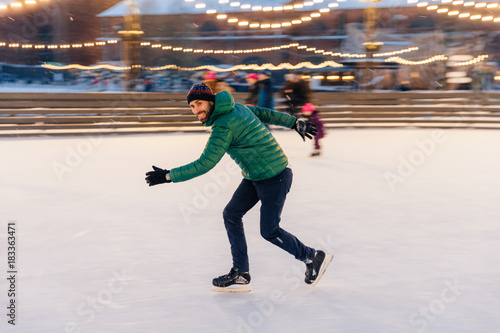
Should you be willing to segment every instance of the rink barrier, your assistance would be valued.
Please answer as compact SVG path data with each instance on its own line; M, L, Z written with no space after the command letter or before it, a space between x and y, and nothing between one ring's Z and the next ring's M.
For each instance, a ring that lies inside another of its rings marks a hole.
M473 128L496 129L500 128L500 92L448 91L389 92L350 92L327 94L329 93L317 93L313 95L314 102L328 128L414 127L425 128Z
M74 135L98 132L102 134L131 133L149 133L183 131L206 131L188 107L185 99L186 93L0 93L0 136ZM311 97L327 127L332 128L422 127L453 128L500 128L500 92L484 92L455 91L447 92L315 92ZM282 111L287 110L281 97L276 93L276 109ZM248 94L237 93L233 95L237 102L244 102Z

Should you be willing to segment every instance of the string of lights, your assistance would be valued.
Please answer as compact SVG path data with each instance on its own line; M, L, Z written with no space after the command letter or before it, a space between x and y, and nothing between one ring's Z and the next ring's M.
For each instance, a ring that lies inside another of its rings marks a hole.
M26 0L22 1L18 0L16 0L6 4L0 4L0 12L5 11L10 9L13 10L17 10L22 8L25 7L36 5L50 1L51 0Z
M440 0L441 4L446 5L452 5L457 7L462 6L468 8L481 8L492 9L499 8L499 2L486 2L482 1L478 2L473 1L455 0ZM417 5L417 7L425 7L429 6L429 2L424 0L425 1L419 0L407 0L407 3ZM433 0L431 1L435 2L438 0Z
M187 71L198 71L207 70L217 72L228 72L242 70L246 71L250 70L255 71L259 71L267 69L272 70L294 70L303 68L312 69L319 69L327 67L332 67L334 68L343 67L343 65L332 61L326 61L316 65L309 62L302 62L295 65L288 63L282 63L278 65L269 64L257 65L253 64L249 65L237 65L227 68L222 68L212 65L206 65L194 67L183 67L173 64L157 67L149 67L140 65L128 66L116 66L107 64L103 64L92 66L85 66L77 64L62 66L58 66L50 64L44 64L42 67L53 70L65 70L69 69L90 70L104 69L121 71L122 70L129 70L132 68L139 68L150 71L172 70ZM396 62L403 65L423 65L438 61L445 61L449 58L444 55L437 55L427 59L416 61L407 60L397 56L386 59L386 62ZM469 66L485 60L490 56L487 55L481 55L468 61L458 62L452 65L455 67Z
M427 64L438 61L444 61L448 60L448 57L444 55L437 55L423 60L417 61L407 60L402 58L398 56L388 58L384 61L389 62L396 62L403 65L422 65ZM456 67L469 66L477 63L483 61L489 57L488 55L480 55L468 61L458 62L454 63L453 66Z
M351 54L338 52L334 52L322 50L317 50L316 48L305 45L302 45L298 43L294 43L271 47L264 48L244 49L234 50L220 49L216 50L210 49L198 49L178 47L156 43L146 42L142 42L140 46L149 46L152 48L160 48L163 50L169 50L177 52L187 52L211 54L236 54L257 53L274 51L278 51L283 49L296 48L308 52L321 53L325 55L344 57L348 57L361 58L366 57L366 54ZM419 48L412 48L403 50L394 51L394 54L398 54L416 50Z
M308 0L292 5L276 6L272 6L252 5L248 3L241 3L237 1L223 0L219 0L218 3L222 5L228 5L233 8L240 8L241 10L264 11L287 11L301 9L308 7L314 6L316 4L320 4L324 2L324 0L314 0L312 1ZM206 3L196 3L194 8L206 8ZM331 2L331 7L338 7L339 4L336 2ZM194 3L196 0L185 0L185 2L190 3ZM210 13L214 12L214 9L209 9Z
M486 22L491 21L496 22L500 22L500 13L495 16L492 11L500 8L500 3L496 2L486 3L488 2L481 2L458 0L441 0L441 4L446 6L441 6L434 4L429 4L428 2L416 0L408 0L408 3L414 4L418 7L424 7L429 11L435 11L440 14L451 16L455 16L461 19L480 20ZM481 13L482 9L485 11Z
M278 65L269 64L257 65L253 64L249 65L236 65L232 67L228 68L220 68L216 66L211 65L207 65L189 68L183 67L178 67L176 68L182 71L193 71L206 70L220 72L229 72L239 70L250 70L259 71L268 69L273 71L276 70L294 70L303 68L314 69L319 69L327 67L343 67L343 65L332 61L325 61L320 64L316 65L309 62L302 62L295 65L288 63L282 63ZM163 67L157 67L155 68L149 67L146 69L153 70L163 70Z
M460 67L463 66L469 66L478 63L490 57L487 55L481 55L468 61L459 62L454 64L454 66Z
M294 48L292 47L300 48L304 47L307 48L307 46L302 46L298 43L294 43L272 47L262 48L247 49L233 50L221 49L217 50L211 49L198 49L178 47L173 46L169 45L164 45L157 43L143 42L139 44L142 46L149 46L152 48L160 48L163 50L169 50L177 52L187 52L211 54L237 54L256 53L274 51L285 49Z
M311 52L320 53L324 55L336 56L340 57L353 58L366 58L367 54L348 54L337 52L333 53L335 52L321 50L317 50L314 48L307 48L304 50ZM416 47L411 47L405 49L387 52L381 53L376 53L372 55L375 57L384 57L393 56L397 54L400 54L407 53L416 51L420 48Z
M423 60L417 61L407 60L402 58L398 56L388 58L384 61L389 62L395 62L404 65L419 65L428 64L433 62L446 60L448 58L444 55L436 55L434 56Z
M270 22L266 23L252 22L245 20L241 20L235 17L230 17L226 14L220 14L215 17L219 20L227 19L227 23L232 24L236 24L241 27L248 27L252 29L274 29L285 28L300 24L310 21L321 16L322 13L326 13L330 11L330 9L322 9L321 12L313 12L307 16L303 16L300 18L295 19L286 21L271 23Z
M254 64L250 65L236 65L229 68L221 68L212 65L208 65L193 67L183 67L176 65L167 65L159 67L148 67L140 65L131 66L115 66L107 64L102 64L94 66L85 66L77 64L58 66L50 64L43 64L42 67L53 70L66 70L70 69L91 70L104 69L121 71L122 70L129 70L134 67L136 68L140 68L151 71L157 71L171 69L182 71L196 71L207 70L217 72L228 72L240 70L248 70L259 71L268 69L271 70L284 70L282 69L294 70L303 68L314 69L319 69L327 67L343 67L343 65L332 61L326 61L320 64L316 65L309 62L302 62L295 65L288 63L282 63L278 65L269 64L257 65Z
M377 57L384 57L393 56L397 54L401 54L416 51L420 49L417 47L411 47L409 48L395 51L379 53L376 53L372 56Z
M10 43L0 42L0 47L18 48L27 49L61 49L80 48L89 47L104 46L110 44L117 44L119 40L107 40L109 41L90 42L86 43L66 44L32 44L28 43L24 44L18 43Z
M252 5L248 3L241 3L237 1L224 0L220 0L217 2L221 5L226 5L230 6L232 11L238 8L244 11L249 10L256 12L278 12L299 10L319 4L323 3L325 0L306 0L301 3L285 5L276 6L272 6ZM204 9L208 6L202 2L195 3L194 4L195 0L183 0L187 3L193 3L196 9ZM327 7L334 8L339 6L339 2L330 2ZM213 9L207 9L206 12L208 14L213 14L217 13L217 10ZM346 0L337 0L341 2Z
M285 49L294 48L308 52L320 53L326 56L352 58L365 58L367 54L353 54L321 50L297 43L293 43L277 46L263 48L228 50L222 50L186 48L151 42L141 42L140 46L145 47L149 47L153 49L158 49L167 50L175 52L195 53L214 54L242 54L268 52L277 51ZM53 44L49 45L39 44L30 44L10 43L0 42L0 47L18 48L27 49L64 49L88 47L103 46L113 44L117 44L120 40L109 40L107 41L91 42L79 44ZM383 57L410 52L418 50L418 47L410 47L410 48L394 51L374 54L375 57Z
M227 14L221 14L217 15L217 19L227 19L227 23L236 23L240 26L248 26L251 28L271 29L287 27L309 21L315 18L320 17L322 13L326 13L330 12L330 8L340 7L338 2L329 2L328 7L324 7L312 13L308 16L304 16L299 19L277 23L263 23L251 22L234 17L229 18ZM443 7L434 4L430 5L427 1L413 0L406 0L410 4L416 4L417 7L425 7L429 10L435 10L441 14L446 14L450 16L457 16L460 18L468 18L472 20L476 20L500 22L500 16L495 17L489 12L485 15L463 12L455 8ZM223 0L219 0L219 4L228 4L232 7L238 7L242 9L250 9L253 11L273 12L282 11L292 11L297 9L301 9L324 2L323 0L305 1L300 4L280 6L253 6L249 4L242 4L236 1ZM470 8L485 9L489 11L500 8L500 3L496 2L489 3L459 0L441 0L442 5L462 6L465 8ZM218 12L214 9L207 9L206 14L215 14ZM197 8L205 8L207 4L201 3L196 3ZM194 2L194 0L184 0L187 2Z
M222 13L215 16L219 20L225 20L230 24L236 24L241 27L248 27L252 29L274 29L290 27L294 25L302 24L304 22L308 22L316 18L320 18L322 14L329 13L331 9L339 6L339 2L330 2L327 7L324 7L312 12L308 15L303 15L299 18L278 22L265 22L267 23L252 22L245 19L241 19L232 14L231 17L226 13ZM250 9L253 11L270 12L295 11L319 4L324 2L324 0L305 1L299 4L280 6L267 6L244 4L235 1L231 2L224 0L220 0L219 3L224 4L228 4L232 7L238 7L242 9ZM216 9L210 9L206 10L206 14L217 14ZM205 8L207 4L201 3L196 3L197 8ZM187 2L194 2L190 0L184 0Z

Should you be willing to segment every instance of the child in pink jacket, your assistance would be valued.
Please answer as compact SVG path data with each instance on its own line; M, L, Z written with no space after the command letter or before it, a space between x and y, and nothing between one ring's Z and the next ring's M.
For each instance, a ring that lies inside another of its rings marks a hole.
M305 117L311 122L315 124L317 129L317 134L314 138L314 150L310 156L312 157L319 156L321 152L321 148L319 140L325 136L325 127L323 122L320 117L319 112L317 111L312 103L306 103L302 108L302 112Z

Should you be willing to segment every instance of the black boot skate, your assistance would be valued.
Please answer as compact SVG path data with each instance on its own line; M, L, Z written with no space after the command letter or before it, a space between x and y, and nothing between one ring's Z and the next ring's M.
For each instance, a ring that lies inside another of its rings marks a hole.
M306 263L305 281L307 284L311 284L311 286L315 286L319 281L322 276L326 270L329 264L333 258L333 254L325 254L322 250L316 251L314 259L310 263Z
M250 292L252 289L250 283L251 278L249 272L240 272L232 268L228 274L224 275L218 277L213 279L213 283L212 290L219 292Z
M310 157L313 157L320 156L321 152L320 150L315 149L310 155Z

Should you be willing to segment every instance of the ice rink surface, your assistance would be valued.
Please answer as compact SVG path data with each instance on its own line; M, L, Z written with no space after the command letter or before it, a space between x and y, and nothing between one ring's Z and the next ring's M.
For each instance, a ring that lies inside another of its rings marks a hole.
M188 182L147 187L143 176L154 165L170 169L198 158L208 138L208 133L113 136L16 138L0 139L1 172L0 177L0 259L3 276L0 283L1 332L355 332L359 333L464 332L497 332L500 322L500 134L493 130L375 129L367 130L330 130L323 142L323 156L308 158L313 143L304 143L294 131L273 131L289 158L295 178L283 212L281 226L310 246L331 252L336 256L320 283L314 289L303 283L304 265L260 237L258 227L259 210L257 206L244 217L249 250L253 292L246 294L217 294L210 291L211 278L227 273L231 266L229 247L222 220L222 211L241 179L238 167L226 156L212 172ZM9 287L7 260L7 223L16 223L16 326L8 324Z

